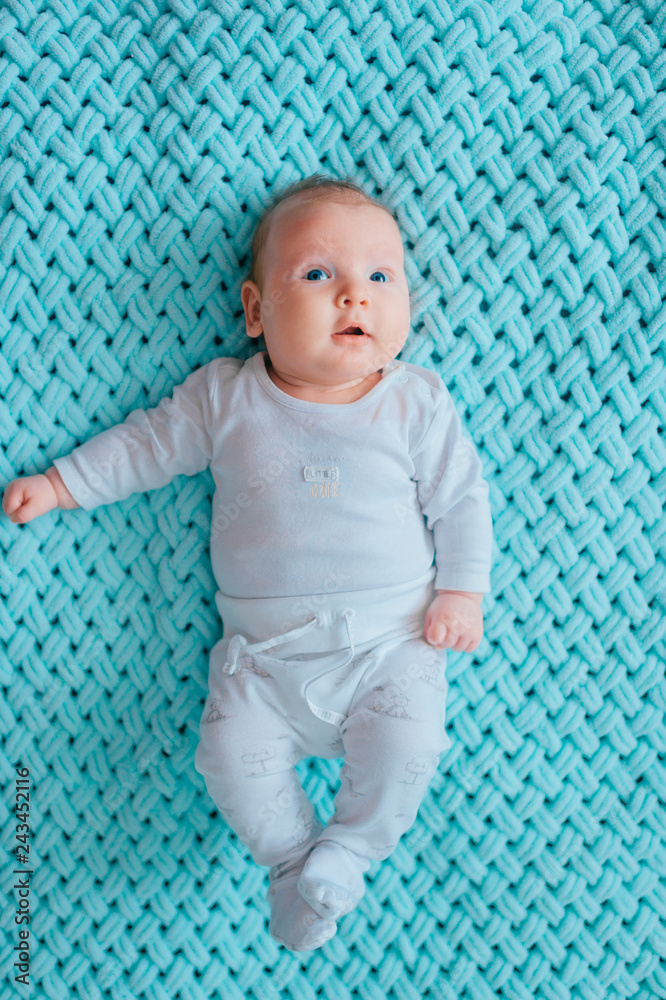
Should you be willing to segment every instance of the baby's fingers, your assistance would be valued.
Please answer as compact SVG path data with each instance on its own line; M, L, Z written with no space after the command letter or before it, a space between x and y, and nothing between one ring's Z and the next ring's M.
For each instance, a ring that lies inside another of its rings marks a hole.
M462 652L466 650L467 646L467 636L459 634L450 628L447 628L445 637L442 644L442 648L449 649L455 652Z
M13 524L23 524L51 510L55 505L55 495L47 480L47 489L40 480L46 478L42 476L31 476L13 480L6 489L3 498L2 507L4 512Z
M39 506L36 498L32 498L20 504L9 516L10 521L15 524L23 524L28 522L43 512L36 508Z
M456 629L453 623L446 624L441 621L434 620L428 624L424 633L426 640L432 645L439 649L448 649L455 652L472 652L479 646L482 636L482 630L475 629L471 635L469 629L464 628L460 630Z
M13 480L7 487L3 495L2 508L4 513L10 517L10 520L15 521L15 517L11 516L23 505L25 491L21 484L21 480Z
M446 626L443 622L435 620L430 625L426 632L426 640L439 649L455 649L459 638L457 634L449 627Z

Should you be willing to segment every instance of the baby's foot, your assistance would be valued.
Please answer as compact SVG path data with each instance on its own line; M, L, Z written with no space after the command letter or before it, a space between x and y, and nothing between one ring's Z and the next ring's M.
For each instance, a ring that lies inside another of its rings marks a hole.
M304 865L298 884L298 891L306 902L323 918L336 921L343 915L350 912L357 906L365 891L365 883L363 875L369 866L369 860L360 856L332 841L325 841L319 843L311 852Z
M272 937L291 951L313 951L332 938L338 929L336 923L330 919L324 919L312 909L298 891L297 885L305 859L301 858L294 862L289 862L274 866L269 872L270 886L268 896L271 909L269 928Z

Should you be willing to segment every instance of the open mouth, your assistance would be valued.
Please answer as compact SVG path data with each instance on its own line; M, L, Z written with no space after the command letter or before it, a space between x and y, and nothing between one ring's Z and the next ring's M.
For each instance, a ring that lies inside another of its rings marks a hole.
M337 332L333 335L340 336L357 336L361 337L367 335L364 330L357 326L352 325L345 328Z

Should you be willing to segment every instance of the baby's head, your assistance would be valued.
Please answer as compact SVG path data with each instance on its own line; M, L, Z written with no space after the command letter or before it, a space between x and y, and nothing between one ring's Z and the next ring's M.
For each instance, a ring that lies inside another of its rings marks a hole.
M272 368L306 385L333 386L375 373L400 353L410 331L409 295L404 268L404 252L398 225L389 210L350 182L315 176L289 188L262 215L253 239L251 272L241 291L248 335L256 338L263 333Z

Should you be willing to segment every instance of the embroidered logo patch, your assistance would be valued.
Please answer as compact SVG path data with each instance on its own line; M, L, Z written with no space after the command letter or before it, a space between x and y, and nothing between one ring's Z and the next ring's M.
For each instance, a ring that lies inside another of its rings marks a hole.
M338 467L332 466L308 465L303 468L304 479L309 482L333 482L338 480Z

